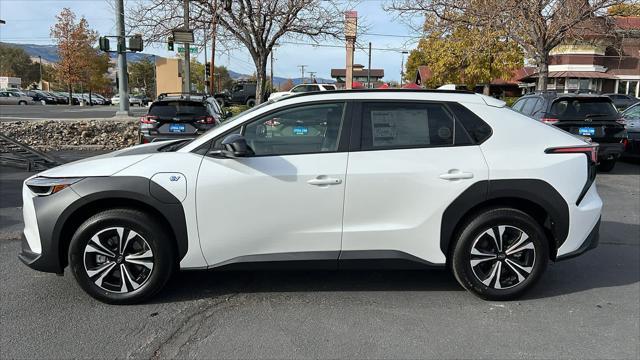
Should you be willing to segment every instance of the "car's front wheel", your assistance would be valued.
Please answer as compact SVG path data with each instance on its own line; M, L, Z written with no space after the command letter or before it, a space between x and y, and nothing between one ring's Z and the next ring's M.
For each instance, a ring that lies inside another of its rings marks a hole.
M460 284L480 297L492 300L508 300L520 296L538 280L546 268L549 256L548 241L542 228L531 216L519 210L511 208L493 208L480 213L462 226L453 254L451 265L455 276Z
M70 267L78 283L89 295L103 302L114 304L128 304L144 301L162 289L170 277L174 269L175 258L172 244L163 225L154 218L143 212L133 209L109 209L86 220L76 231L71 241L69 251L69 261Z

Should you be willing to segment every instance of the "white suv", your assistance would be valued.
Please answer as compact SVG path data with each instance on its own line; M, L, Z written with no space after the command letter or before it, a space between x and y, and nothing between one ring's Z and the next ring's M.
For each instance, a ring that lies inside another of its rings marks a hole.
M322 92L290 96L255 107L218 126L198 138L143 145L54 168L26 180L23 189L25 230L21 260L34 269L62 274L67 264L83 289L97 299L111 303L130 303L145 300L163 287L175 269L214 269L292 265L337 269L359 267L450 267L461 285L483 298L500 300L518 297L538 280L549 262L575 256L597 245L602 203L594 184L596 147L580 138L510 110L501 101L471 93L451 91L367 90Z
M277 92L271 93L268 100L274 100L281 97L289 95L302 93L323 91L327 91L336 90L336 86L333 84L310 84L301 84L294 86L290 91Z

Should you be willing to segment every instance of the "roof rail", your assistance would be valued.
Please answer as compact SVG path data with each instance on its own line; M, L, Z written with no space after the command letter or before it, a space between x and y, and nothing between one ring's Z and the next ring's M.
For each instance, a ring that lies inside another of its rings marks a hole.
M162 93L158 95L158 100L161 100L166 97L171 96L180 96L181 100L187 98L191 96L201 96L203 100L210 96L212 96L207 94L203 93L181 92L168 92L166 93Z
M436 94L441 93L464 94L476 94L475 92L464 90L448 90L426 89L414 89L392 88L385 89L345 89L322 91L315 91L293 94L277 98L275 101L294 98L306 96L317 95L327 95L339 93L371 93L394 92L421 93L434 93Z

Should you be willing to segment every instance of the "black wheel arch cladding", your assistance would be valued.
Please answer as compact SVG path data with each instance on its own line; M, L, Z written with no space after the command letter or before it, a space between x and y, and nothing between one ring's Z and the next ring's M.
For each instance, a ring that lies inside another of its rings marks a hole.
M548 222L534 216L538 221L542 220L543 228L552 239L554 247L549 249L555 259L555 251L563 244L567 237L569 229L569 213L568 204L555 188L545 181L536 179L508 179L504 180L485 180L477 182L472 185L455 199L444 211L441 222L440 248L447 257L450 253L452 243L455 241L454 236L457 229L467 215L476 209L481 208L485 205L498 204L506 205L513 204L515 208L526 207L530 204L534 204L536 209L541 209L548 216ZM519 206L518 201L520 201L522 206Z
M40 258L33 262L30 266L39 270L51 272L61 273L66 264L66 254L62 253L66 248L75 229L68 228L70 224L79 225L78 218L83 221L98 211L107 209L113 206L139 208L150 210L163 217L160 221L165 223L174 236L176 249L179 261L185 256L188 248L188 240L186 220L181 202L165 189L149 179L144 177L130 176L113 176L111 177L92 177L84 179L57 194L34 199L39 231L43 250ZM80 196L79 199L73 192Z

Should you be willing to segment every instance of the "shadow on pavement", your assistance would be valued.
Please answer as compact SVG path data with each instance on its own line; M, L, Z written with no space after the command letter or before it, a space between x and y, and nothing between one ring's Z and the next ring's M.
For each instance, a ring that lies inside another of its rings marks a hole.
M155 298L154 302L171 302L200 299L240 293L284 292L363 291L416 291L431 292L464 291L448 270L376 271L253 271L218 272L210 270L182 271L173 278L165 289ZM631 245L605 244L576 258L550 264L547 270L538 283L522 299L538 299L572 294L598 288L604 288L630 285L640 282L640 247Z

